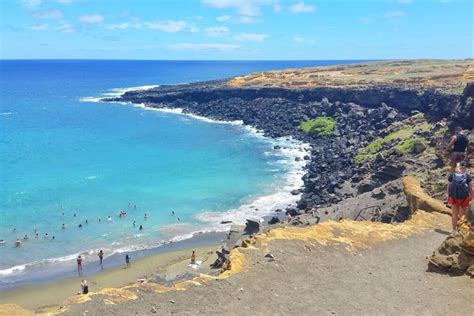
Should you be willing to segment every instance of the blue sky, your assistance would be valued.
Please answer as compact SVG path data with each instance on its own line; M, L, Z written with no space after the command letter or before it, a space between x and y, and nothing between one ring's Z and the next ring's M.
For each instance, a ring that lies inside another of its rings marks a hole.
M285 60L431 58L473 58L473 0L322 0L318 1L304 0L80 0L2 0L0 4L0 59L40 59L47 58L68 59L199 59L236 60L281 59Z

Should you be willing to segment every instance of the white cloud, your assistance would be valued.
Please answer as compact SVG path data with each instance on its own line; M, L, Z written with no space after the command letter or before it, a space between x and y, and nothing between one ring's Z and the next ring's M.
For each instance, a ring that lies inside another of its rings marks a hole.
M128 29L130 26L130 24L126 22L125 23L111 24L106 25L105 28L110 30L114 30L121 29L121 30Z
M33 9L41 5L42 0L21 0L22 6L26 8L27 9Z
M199 32L199 28L195 26L191 26L189 29L189 30L191 33L195 33Z
M412 0L397 0L398 3L403 4L411 4L412 2Z
M280 12L284 9L283 8L280 4L276 3L278 4L273 5L273 8L274 12Z
M65 4L69 4L75 1L73 0L57 0L58 3Z
M231 16L227 15L223 15L216 18L216 20L220 22L225 22L230 20L231 18Z
M239 15L246 16L259 16L261 12L260 11L261 6L270 5L275 1L271 0L202 0L202 4L203 3L210 6L221 9L233 9L237 11Z
M308 4L305 4L304 1L303 1L294 4L288 7L290 12L295 14L302 13L308 13L313 12L316 10L316 6Z
M389 11L385 13L385 17L389 19L394 18L402 17L405 16L405 12L403 11Z
M48 29L48 25L46 24L33 24L35 25L31 25L30 28L31 30L38 31L46 30Z
M47 19L61 19L63 16L63 12L59 10L51 10L49 11L44 11L36 12L34 15L34 17L38 18Z
M83 15L79 17L79 21L83 22L84 23L94 24L101 23L105 20L104 16L100 14L91 14L89 15Z
M295 36L293 39L293 42L297 43L301 43L300 44L305 42L305 39L303 37L299 37Z
M209 27L205 29L205 33L209 36L211 36L218 37L227 35L229 32L229 28L228 28L224 26L219 26L221 27Z
M145 23L146 26L151 29L155 29L171 33L176 33L184 30L188 27L188 23L185 21L181 20L179 21L169 20L167 21L163 21L151 22Z
M269 36L265 34L255 33L241 33L237 35L234 38L239 41L244 41L261 42L265 40Z
M58 31L65 33L72 33L76 31L74 27L70 24L66 23L64 23L55 29Z
M229 44L217 44L210 43L212 44L200 43L177 43L179 44L175 44L167 45L167 48L172 50L181 51L207 51L228 52L233 51L239 48L240 46L239 45Z

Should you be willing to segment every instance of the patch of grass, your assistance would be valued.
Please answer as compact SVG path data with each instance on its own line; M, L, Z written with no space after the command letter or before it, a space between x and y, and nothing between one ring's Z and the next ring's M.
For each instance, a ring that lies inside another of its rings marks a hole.
M361 163L369 157L369 155L367 154L357 154L354 158L355 163L359 164Z
M403 140L399 145L395 146L395 150L403 154L407 154L412 152L417 142L420 142L426 145L426 141L424 138L417 136Z
M316 133L321 136L330 136L334 130L335 122L333 118L324 116L321 116L314 119L308 119L302 122L301 121L300 128L306 133Z

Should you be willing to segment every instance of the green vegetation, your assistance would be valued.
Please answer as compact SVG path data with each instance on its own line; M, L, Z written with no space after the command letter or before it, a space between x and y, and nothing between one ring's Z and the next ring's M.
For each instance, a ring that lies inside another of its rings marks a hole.
M423 138L418 136L414 136L415 131L430 131L431 125L425 120L424 115L420 113L410 118L410 119L413 124L409 123L409 125L389 134L384 137L374 139L374 140L365 147L360 149L357 155L355 156L354 161L359 164L367 159L374 160L376 156L380 152L381 146L394 140L398 141L395 150L403 154L411 153L417 141L421 142L426 145L427 141Z
M305 121L301 122L300 127L305 133L316 133L321 136L330 136L334 130L335 122L333 118L324 116L321 116L314 119L306 119Z
M426 141L424 138L417 136L403 140L399 145L395 146L395 150L403 154L407 154L412 152L417 142L420 142L426 145Z

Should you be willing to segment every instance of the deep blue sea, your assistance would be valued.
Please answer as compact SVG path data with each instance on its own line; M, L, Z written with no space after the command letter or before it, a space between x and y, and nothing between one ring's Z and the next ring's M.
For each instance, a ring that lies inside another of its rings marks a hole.
M286 141L284 151L273 150L274 144L285 140L270 140L239 124L224 124L175 113L150 110L126 104L90 102L99 96L118 95L130 87L183 83L229 77L256 71L344 63L339 61L118 61L45 60L41 61L0 61L0 239L5 240L0 246L0 283L9 283L35 269L67 264L74 268L74 257L83 253L86 262L97 260L96 251L103 248L108 255L157 246L166 241L187 238L195 232L226 229L221 220L241 222L248 217L259 217L275 208L294 202L296 198L288 192L301 185L301 166L294 162L295 155L302 155L296 142ZM20 247L15 247L15 239L29 236ZM119 211L127 211L127 217L118 217Z

